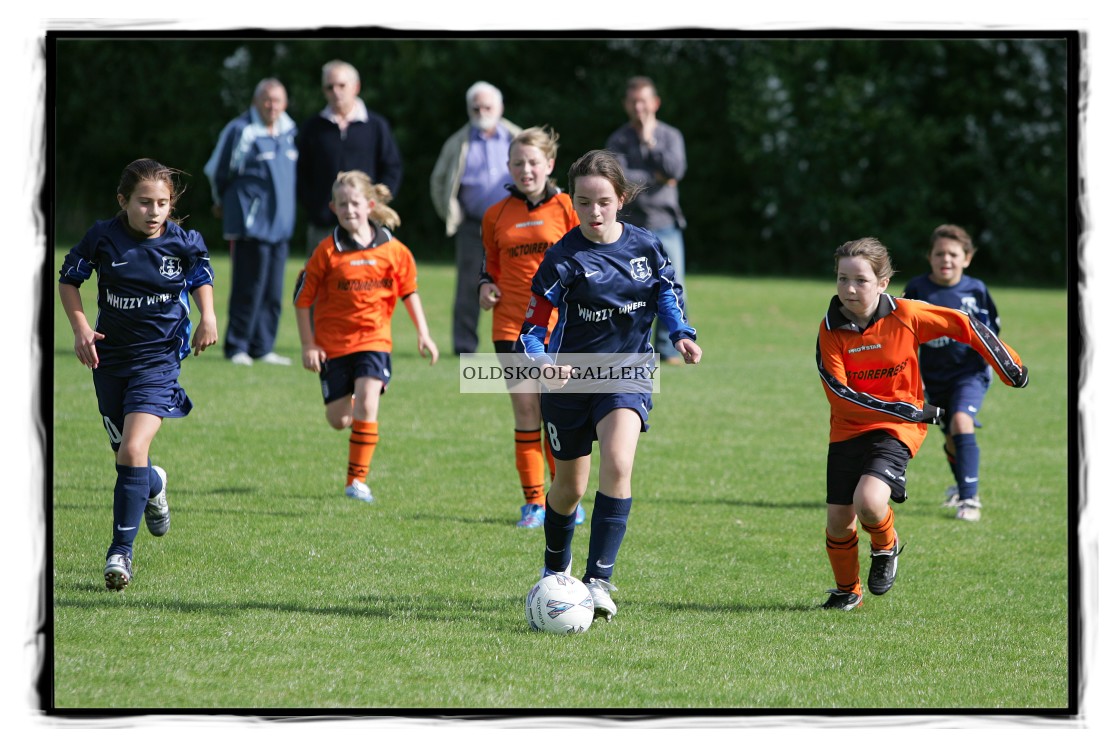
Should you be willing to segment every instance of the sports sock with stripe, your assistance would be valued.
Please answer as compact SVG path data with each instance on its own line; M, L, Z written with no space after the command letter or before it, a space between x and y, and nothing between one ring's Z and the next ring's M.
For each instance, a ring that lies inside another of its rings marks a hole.
M354 419L352 423L349 441L349 457L346 486L348 486L356 480L366 482L372 458L379 440L377 421L362 421Z
M888 504L886 517L876 525L869 525L860 521L861 525L866 532L868 532L871 538L871 544L872 550L884 550L892 548L898 539L894 530L894 515L893 510Z
M632 498L614 498L597 491L590 524L589 549L585 575L583 579L585 583L591 578L610 579L614 569L615 561L626 532L629 513L632 505Z
M826 549L830 564L832 568L837 589L844 592L862 593L859 574L858 537L856 530L852 530L850 534L841 538L835 538L826 533Z
M525 431L515 429L515 463L523 493L526 502L540 505L544 505L544 487L543 482L544 460L541 444L541 433L540 429Z

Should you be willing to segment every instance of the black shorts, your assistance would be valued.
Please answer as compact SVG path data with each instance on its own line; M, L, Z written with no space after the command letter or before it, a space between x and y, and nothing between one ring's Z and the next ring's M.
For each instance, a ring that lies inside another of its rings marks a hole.
M547 440L554 457L561 460L571 460L591 454L593 441L597 440L596 426L598 422L610 412L617 409L632 409L641 417L641 432L647 432L649 412L653 407L652 396L647 393L600 393L594 394L546 393L541 395L541 409Z
M386 352L367 351L354 353L325 361L322 365L319 373L324 404L352 395L355 390L355 382L358 377L369 377L382 381L382 392L386 391L391 377L391 354Z
M901 441L883 431L873 431L845 441L830 443L827 464L827 503L835 505L851 505L857 485L862 475L873 475L888 484L891 490L891 499L900 503L906 500L906 470L911 457L909 450Z

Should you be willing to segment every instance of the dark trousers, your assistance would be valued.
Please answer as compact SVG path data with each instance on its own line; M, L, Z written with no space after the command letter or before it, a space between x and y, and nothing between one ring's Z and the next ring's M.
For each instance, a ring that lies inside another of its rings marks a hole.
M453 308L452 333L453 350L455 354L476 352L478 344L478 328L480 312L478 288L479 275L482 268L485 252L481 236L481 222L466 217L454 236L457 273L456 291Z
M239 352L245 352L255 359L273 351L283 302L283 281L289 249L288 241L272 243L251 239L238 239L231 248L232 275L227 328L224 343L224 354L228 358Z

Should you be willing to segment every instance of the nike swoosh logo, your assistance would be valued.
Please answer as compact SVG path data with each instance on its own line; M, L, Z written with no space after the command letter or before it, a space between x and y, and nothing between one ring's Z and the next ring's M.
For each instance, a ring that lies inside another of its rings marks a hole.
M614 563L606 565L605 565L601 563L597 560L596 562L596 566L601 569L607 570L613 567Z
M123 262L119 262L113 261L111 264L112 267L118 267L123 265L128 264L128 261Z
M977 477L965 477L963 482L969 483L973 483L977 482L979 478Z
M166 410L169 412L173 412L178 408L174 407L166 407Z
M136 526L128 527L123 527L117 524L116 529L119 531L129 531L137 528Z
M596 275L600 273L600 271L596 270L597 271L586 272L584 276L586 277L590 277L594 275Z

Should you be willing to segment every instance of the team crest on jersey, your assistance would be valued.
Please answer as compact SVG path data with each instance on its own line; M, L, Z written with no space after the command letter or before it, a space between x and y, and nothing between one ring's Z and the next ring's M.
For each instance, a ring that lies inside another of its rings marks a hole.
M960 310L972 317L978 317L980 313L980 309L976 299L972 296L963 296L961 299L961 306Z
M647 258L643 257L630 259L631 270L631 274L634 279L640 281L648 280L653 275Z
M160 274L169 279L173 278L181 274L182 270L180 257L163 257L160 270Z

